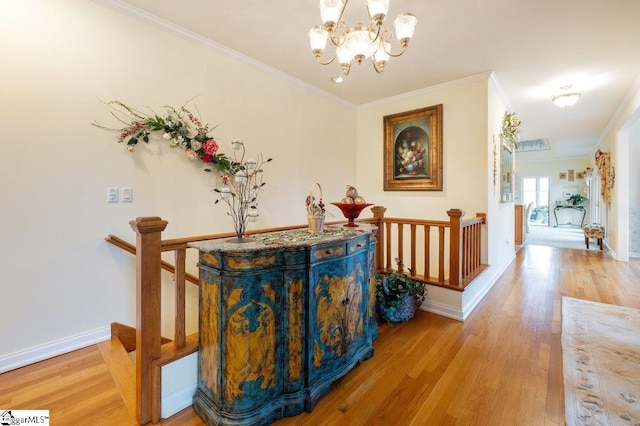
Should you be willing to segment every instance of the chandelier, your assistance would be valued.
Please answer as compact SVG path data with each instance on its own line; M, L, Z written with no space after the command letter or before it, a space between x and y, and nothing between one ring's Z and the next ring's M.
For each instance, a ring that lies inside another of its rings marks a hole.
M347 27L343 20L344 12L349 0L319 0L320 13L323 26L314 26L309 32L311 50L321 65L327 65L337 59L345 76L349 74L351 61L356 61L360 65L364 59L371 57L374 69L381 74L390 57L398 57L404 53L413 34L417 19L412 13L402 13L394 20L395 36L402 50L397 53L391 53L391 32L382 26L389 8L389 0L365 0L369 17L369 22L366 26L360 23L352 27ZM326 62L321 59L328 42L336 48L332 58Z

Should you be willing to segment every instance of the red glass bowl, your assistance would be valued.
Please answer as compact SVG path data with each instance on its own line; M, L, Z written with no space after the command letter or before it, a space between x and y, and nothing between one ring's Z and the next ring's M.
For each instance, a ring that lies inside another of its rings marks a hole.
M336 203L332 202L331 204L337 206L343 213L344 217L348 219L348 223L343 226L350 227L358 227L359 225L355 223L355 219L358 218L363 209L374 204L370 203L354 204L340 203Z

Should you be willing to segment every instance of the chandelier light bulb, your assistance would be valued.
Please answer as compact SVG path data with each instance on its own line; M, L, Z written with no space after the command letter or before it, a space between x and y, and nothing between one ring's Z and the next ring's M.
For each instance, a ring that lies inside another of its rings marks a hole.
M312 51L316 57L321 56L325 49L328 41L329 33L325 29L315 26L309 30L309 34L310 44Z
M380 39L380 41L377 49L373 56L374 62L377 69L384 70L384 67L387 63L390 58L389 54L386 52L390 51L391 47L390 43L388 41Z
M385 18L388 12L389 6L389 0L366 0L367 9L369 14L370 20L374 22L378 25L381 25Z
M417 23L417 19L414 14L409 13L405 13L400 15L396 18L394 22L394 26L396 31L396 37L401 45L405 46L412 37Z
M338 23L342 13L343 7L345 6L342 0L320 0L319 3L321 18L324 28L326 28L330 31L331 29L336 27Z

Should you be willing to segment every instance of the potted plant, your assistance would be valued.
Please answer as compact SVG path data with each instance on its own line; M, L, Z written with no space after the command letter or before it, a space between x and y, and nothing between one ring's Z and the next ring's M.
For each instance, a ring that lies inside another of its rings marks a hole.
M416 309L425 299L428 292L425 283L416 280L412 278L405 273L399 273L395 270L391 269L384 273L378 273L375 275L376 287L376 310L381 318L389 322L400 322L407 321L413 318ZM399 270L402 266L402 262L396 258Z
M587 198L579 194L574 194L570 196L567 201L569 204L576 205L580 205L584 203L587 199Z

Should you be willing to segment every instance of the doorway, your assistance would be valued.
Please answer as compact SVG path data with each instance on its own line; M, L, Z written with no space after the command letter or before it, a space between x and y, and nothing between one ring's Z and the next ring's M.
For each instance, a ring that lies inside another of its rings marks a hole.
M522 198L523 202L527 207L531 202L531 208L526 208L529 212L526 219L529 225L545 226L549 226L549 215L550 177L523 177L522 182Z

